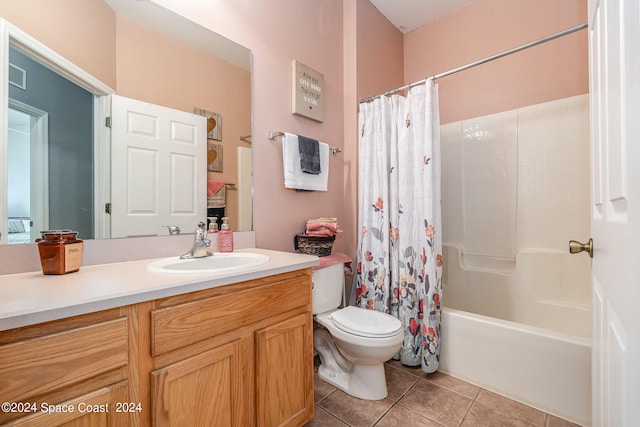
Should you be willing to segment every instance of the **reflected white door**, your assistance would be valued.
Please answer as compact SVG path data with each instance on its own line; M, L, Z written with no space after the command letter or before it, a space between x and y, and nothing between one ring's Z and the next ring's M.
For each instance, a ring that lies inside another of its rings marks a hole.
M640 251L637 243L640 239L640 105L640 10L637 0L589 0L590 76L591 80L592 232L595 248L592 267L593 305L594 314L592 375L593 381L593 427L609 427L640 426L640 322Z
M198 222L206 219L206 119L201 116L114 95L112 99L112 164L111 237L122 237L167 234L166 225L178 225L183 232L193 233Z

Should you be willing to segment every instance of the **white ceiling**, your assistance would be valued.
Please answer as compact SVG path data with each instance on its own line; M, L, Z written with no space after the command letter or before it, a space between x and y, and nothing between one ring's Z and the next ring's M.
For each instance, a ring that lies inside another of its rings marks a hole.
M385 17L403 33L409 32L427 23L450 13L471 2L473 0L369 0Z

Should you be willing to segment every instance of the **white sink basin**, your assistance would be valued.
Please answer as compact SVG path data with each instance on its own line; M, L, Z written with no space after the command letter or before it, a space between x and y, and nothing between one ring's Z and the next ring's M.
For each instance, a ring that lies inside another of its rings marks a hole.
M270 260L269 256L261 254L239 252L225 253L216 252L213 256L190 259L182 259L175 257L154 261L147 266L149 270L155 272L181 274L201 274L240 271L258 266L266 263Z

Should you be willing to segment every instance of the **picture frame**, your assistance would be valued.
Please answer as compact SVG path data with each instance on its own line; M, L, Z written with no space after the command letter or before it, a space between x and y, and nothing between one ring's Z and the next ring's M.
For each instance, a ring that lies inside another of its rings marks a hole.
M194 114L198 114L207 118L207 138L219 141L223 140L222 139L222 119L220 114L202 109L198 108L194 108Z
M306 117L319 122L323 122L324 118L324 79L323 74L307 66L296 60L292 61L292 113L301 116Z
M211 172L223 172L223 148L222 144L215 143L210 140L207 144L207 170Z

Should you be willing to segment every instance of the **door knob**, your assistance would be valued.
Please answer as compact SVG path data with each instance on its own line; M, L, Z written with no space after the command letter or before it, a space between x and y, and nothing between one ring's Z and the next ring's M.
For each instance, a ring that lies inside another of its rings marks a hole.
M574 254L579 253L584 251L588 253L591 258L593 258L593 240L590 238L588 242L585 244L574 240L570 240L569 245L569 253Z

